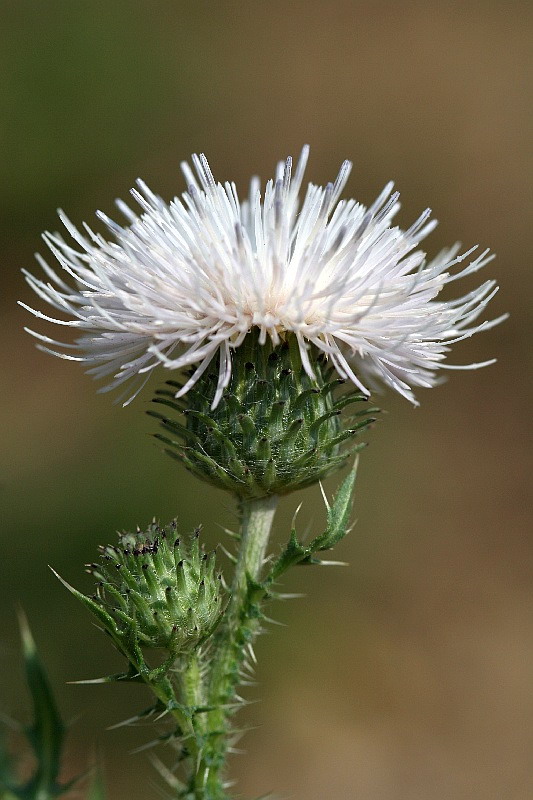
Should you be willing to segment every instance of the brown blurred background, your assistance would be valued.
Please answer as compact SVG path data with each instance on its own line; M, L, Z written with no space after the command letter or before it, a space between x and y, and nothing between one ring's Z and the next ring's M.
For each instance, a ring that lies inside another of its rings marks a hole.
M246 695L264 701L248 709L242 721L261 726L246 736L247 755L234 758L233 771L245 798L271 790L302 800L525 800L533 797L532 617L530 441L531 299L528 237L531 215L531 53L533 5L525 2L224 2L3 0L0 49L3 278L0 502L2 507L2 576L1 709L27 719L14 613L17 603L25 607L72 727L67 772L85 767L93 741L104 751L111 800L157 798L145 756L127 755L149 735L146 730L104 731L147 701L141 690L124 686L80 687L64 683L119 669L120 659L47 569L48 562L78 587L90 588L81 566L119 529L178 514L185 529L202 520L210 542L220 537L216 523L232 524L234 509L222 492L209 492L163 456L149 435L155 426L144 414L150 393L125 410L101 394L80 367L41 354L21 328L31 320L14 301L35 302L19 271L34 264L42 229L58 229L55 207L64 207L75 222L91 221L96 207L113 213L113 198L125 196L138 174L167 199L184 189L178 162L194 151L206 151L218 179L235 179L243 194L253 171L270 178L275 162L309 142L312 149L308 180L327 182L346 156L356 163L347 193L369 203L391 177L402 192L401 224L408 225L429 203L442 224L427 242L430 254L454 241L492 247L499 256L481 278L497 276L503 289L492 303L491 316L511 310L510 321L455 347L455 364L498 357L498 364L480 372L452 373L446 386L419 393L420 409L390 394L379 400L388 413L370 435L357 484L357 527L337 552L351 567L296 571L285 580L286 589L309 594L272 610L288 628L275 628L259 642L259 686ZM303 522L319 527L324 517L316 489L283 502L277 536L281 541L298 500L304 499ZM454 287L465 292L481 280L475 275Z

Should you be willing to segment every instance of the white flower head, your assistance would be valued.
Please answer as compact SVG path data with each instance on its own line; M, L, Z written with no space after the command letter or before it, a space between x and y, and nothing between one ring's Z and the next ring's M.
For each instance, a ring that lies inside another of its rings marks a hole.
M446 284L481 269L492 258L486 250L453 275L449 269L468 258L476 248L461 254L456 244L428 262L419 245L435 226L427 209L407 231L393 225L393 218L399 208L398 195L390 182L369 209L353 200L339 200L351 169L350 161L343 162L336 181L323 187L309 184L301 204L300 193L309 147L304 147L293 175L291 158L278 164L275 179L268 182L263 195L259 178L252 178L248 199L240 202L234 183L216 184L205 156L192 156L196 177L187 163L181 164L189 190L168 204L139 180L132 194L142 210L139 216L120 200L117 204L128 223L123 227L98 212L114 239L108 240L85 225L82 233L60 211L60 217L74 243L65 241L59 234L44 233L44 241L75 284L71 287L38 255L48 282L26 273L27 281L37 294L68 318L57 320L23 304L34 316L84 332L74 343L61 343L31 330L41 349L67 359L84 362L95 377L114 376L106 391L134 378L136 385L128 390L126 403L134 398L156 365L178 370L194 367L193 373L178 394L184 395L218 354L219 376L214 405L218 403L231 377L232 353L255 327L263 344L269 336L275 346L286 333L296 335L305 371L313 376L310 342L327 355L341 377L351 380L365 393L382 381L415 403L413 386L433 387L439 368L476 368L493 362L456 367L443 363L450 345L504 320L476 321L498 288L491 279L458 300L444 301L436 299Z

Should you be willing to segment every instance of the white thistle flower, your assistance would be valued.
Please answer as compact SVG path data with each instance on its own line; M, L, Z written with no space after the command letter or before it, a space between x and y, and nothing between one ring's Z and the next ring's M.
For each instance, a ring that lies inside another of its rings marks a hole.
M390 182L369 209L354 200L339 200L352 166L345 160L335 181L322 188L310 183L300 208L299 195L309 149L304 147L293 176L291 157L277 165L276 178L268 182L262 197L259 178L252 178L248 199L240 203L234 183L216 183L204 155L192 157L197 179L187 163L181 164L189 190L168 205L139 180L131 193L143 211L139 216L120 200L116 204L129 223L123 228L99 211L98 215L115 239L111 242L85 225L82 234L61 211L59 216L76 245L68 243L58 234L45 233L43 238L63 269L75 280L73 289L38 255L49 283L25 273L28 282L38 295L70 319L55 319L23 304L36 317L85 332L71 344L60 343L32 330L42 349L66 359L84 362L95 377L114 375L104 391L137 377L137 386L125 404L135 397L153 369L160 364L170 369L197 367L178 394L183 396L219 353L219 380L213 405L217 405L231 375L231 354L253 327L258 327L262 344L269 335L274 345L288 332L296 335L304 367L312 377L314 369L308 354L309 342L328 355L341 377L352 380L364 393L381 381L415 403L412 386L435 386L438 368L476 368L493 362L456 367L443 363L451 344L497 324L505 317L472 325L498 289L492 279L457 300L440 301L436 299L446 284L478 270L492 259L485 250L455 275L449 269L469 257L476 248L459 255L459 244L443 251L429 264L418 245L436 225L427 209L406 232L391 224L400 204Z

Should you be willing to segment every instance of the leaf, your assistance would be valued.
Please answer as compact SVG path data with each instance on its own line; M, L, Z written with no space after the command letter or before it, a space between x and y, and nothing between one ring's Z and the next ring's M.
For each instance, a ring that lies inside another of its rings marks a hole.
M298 563L308 555L308 548L304 547L298 540L294 527L291 531L290 537L285 549L278 558L275 563L268 578L269 581L273 581L283 573L291 566Z
M37 764L33 774L25 783L21 783L15 776L8 753L4 747L0 747L0 800L50 800L68 794L86 778L87 773L75 777L63 785L58 780L61 768L61 760L66 729L59 713L51 687L26 618L22 611L18 613L26 678L33 705L33 724L23 730L34 752ZM87 800L105 800L104 786L97 783L95 793L88 795Z
M353 504L353 491L357 469L357 461L352 471L344 480L330 505L324 495L327 511L327 526L325 531L316 537L306 546L298 540L295 529L293 525L288 543L274 564L265 582L265 590L269 586L292 565L299 564L323 564L335 562L325 562L314 557L315 553L333 548L347 533Z
M333 503L328 507L327 516L327 527L325 532L314 539L308 548L313 552L330 549L347 534L353 503L353 492L357 471L357 461L355 466L342 483L334 498Z
M44 799L47 796L54 797L62 792L57 780L59 773L65 730L45 671L38 654L34 640L25 616L20 611L19 620L27 683L32 699L34 715L34 722L26 732L37 759L37 769L27 788L34 787Z

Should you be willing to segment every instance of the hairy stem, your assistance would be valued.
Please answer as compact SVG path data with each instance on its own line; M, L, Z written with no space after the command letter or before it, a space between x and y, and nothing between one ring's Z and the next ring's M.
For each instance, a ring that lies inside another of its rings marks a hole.
M238 559L234 576L230 606L228 610L229 615L239 615L244 598L247 593L247 574L254 580L258 580L264 560L273 520L279 499L276 495L263 498L241 501L241 541Z
M205 786L205 793L197 796L211 800L227 800L228 796L225 792L223 782L227 753L231 743L231 730L230 718L237 705L235 694L240 679L247 646L252 643L259 630L259 621L256 615L250 613L248 578L257 581L260 577L272 524L278 501L277 496L241 501L241 536L239 552L233 580L231 597L223 624L213 643L213 660L208 679L208 703L213 709L206 717L206 750L201 759L199 771Z
M231 717L242 701L237 698L236 692L252 643L260 629L260 609L253 588L260 579L273 520L278 501L277 495L264 498L242 501L240 505L241 522L239 550L232 583L230 600L223 619L209 646L207 653L195 652L162 670L148 670L140 655L137 667L145 682L175 720L183 748L181 760L185 775L185 784L175 778L176 797L185 800L230 800L224 785L226 759L236 732L231 724Z

